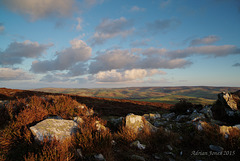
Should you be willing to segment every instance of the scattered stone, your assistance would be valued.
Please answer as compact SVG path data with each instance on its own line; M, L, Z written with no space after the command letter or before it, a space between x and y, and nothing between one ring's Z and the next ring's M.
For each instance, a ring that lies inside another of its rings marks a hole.
M161 154L155 153L157 154L153 154L153 157L158 160L163 160L163 156Z
M174 120L178 122L184 121L183 120L188 118L188 115L178 115L176 119Z
M209 148L214 151L217 152L222 152L223 150L223 148L219 146L213 145L209 145Z
M191 113L190 118L193 122L196 121L200 120L205 119L205 118L204 114L200 113L198 113L195 109L192 114Z
M100 123L100 121L96 121L95 124L96 127L98 131L106 131L107 129L105 126Z
M79 157L79 158L83 159L84 158L82 153L81 149L77 149L77 153Z
M154 122L154 126L159 127L159 126L163 126L168 123L166 122L168 121L162 121L158 120Z
M45 119L34 126L30 127L30 129L33 134L35 138L35 140L42 141L43 141L44 138L47 137L50 139L54 138L54 136L57 140L61 140L71 136L72 134L76 132L77 127L77 123L72 120L56 119Z
M76 117L73 118L73 119L76 123L81 124L84 122L82 118L78 116Z
M93 156L95 157L94 158L98 161L106 161L103 155L101 154L97 154Z
M164 154L173 156L175 159L176 155L174 153L170 152L164 152Z
M132 160L141 161L145 161L145 158L141 156L136 155L132 155L131 158Z
M175 113L174 112L170 113L166 113L161 116L166 119L170 119L174 117L175 115Z
M174 149L169 145L167 145L167 148L171 151Z
M112 140L111 143L114 147L116 144L117 144L115 140Z
M130 147L135 147L141 150L144 150L146 147L146 145L142 144L137 140L138 141L134 141L134 142L130 144Z
M208 118L213 118L212 110L210 109L213 107L209 106L205 106L200 112L204 114L206 114L204 115Z
M157 113L155 114L151 113L149 114L145 114L144 113L143 118L144 116L147 121L155 121L156 119L160 119L161 117L161 115Z
M180 153L180 156L184 155L183 154L182 150Z
M170 158L169 157L169 161L176 161L174 159Z

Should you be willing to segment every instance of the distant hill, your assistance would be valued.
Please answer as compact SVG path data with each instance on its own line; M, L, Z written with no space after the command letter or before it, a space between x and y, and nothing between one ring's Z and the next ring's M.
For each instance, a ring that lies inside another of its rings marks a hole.
M92 89L80 88L82 89L74 88L45 88L35 89L35 91L49 92L56 93L73 94L81 96L97 97L106 98L124 99L140 101L155 102L159 102L173 104L177 103L181 99L185 99L190 102L200 104L212 104L217 98L217 94L224 91L227 92L234 92L240 89L240 87L222 87L200 86L181 86L179 87L140 87L118 88L100 88Z

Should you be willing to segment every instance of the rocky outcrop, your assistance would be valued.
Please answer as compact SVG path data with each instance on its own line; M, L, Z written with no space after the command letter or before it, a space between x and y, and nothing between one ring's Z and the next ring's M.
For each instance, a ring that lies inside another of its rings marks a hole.
M55 138L58 140L62 140L71 136L76 131L77 127L77 123L72 120L56 119L45 119L34 126L30 127L30 129L35 138L35 140L39 141L43 141L47 136L50 139Z
M137 134L142 131L143 128L147 128L152 132L158 131L156 130L158 129L149 122L142 116L131 114L130 114L126 116L125 125L128 129L132 129L134 133L138 133Z
M217 120L218 120L232 124L236 124L240 123L240 111L238 106L240 100L238 94L235 94L238 92L233 93L229 93L223 92L219 94L218 95L218 99L214 105L213 104L212 110L213 118Z
M233 110L238 110L237 103L233 97L235 97L230 93L223 92L219 94L218 93L218 98L221 103L224 104Z

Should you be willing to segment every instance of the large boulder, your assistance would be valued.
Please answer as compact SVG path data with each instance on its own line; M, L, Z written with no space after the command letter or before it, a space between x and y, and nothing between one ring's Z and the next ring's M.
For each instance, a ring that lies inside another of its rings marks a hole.
M227 105L229 107L233 110L238 110L237 103L233 97L234 97L231 93L221 92L223 93L218 94L218 98L220 102L221 100L221 103Z
M139 133L141 131L142 131L143 128L147 128L148 129L152 132L158 131L157 130L157 128L150 123L142 116L131 114L130 114L126 116L125 125L128 129L132 129L134 131L132 132Z
M223 92L219 94L218 95L218 99L214 105L213 104L212 110L213 118L217 120L223 121L230 124L236 124L240 123L240 111L238 105L239 107L240 99L238 93L239 92L229 93Z
M58 140L62 140L69 137L74 133L76 132L77 127L77 123L72 120L56 119L46 119L38 123L34 126L30 127L30 129L34 136L36 141L42 141L47 137L50 139L55 138Z

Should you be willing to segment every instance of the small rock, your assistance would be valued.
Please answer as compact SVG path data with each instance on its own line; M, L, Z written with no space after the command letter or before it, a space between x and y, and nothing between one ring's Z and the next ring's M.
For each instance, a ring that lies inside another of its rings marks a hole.
M81 149L77 149L77 153L80 158L83 159L83 155Z
M159 126L163 126L168 122L166 121L162 121L158 120L154 122L154 126L159 127Z
M163 156L161 154L155 153L157 154L153 154L153 157L158 160L163 160Z
M170 119L174 117L175 115L175 113L174 112L170 113L166 113L161 116L166 119Z
M191 113L190 118L193 122L196 121L203 119L205 119L205 115L201 113L198 113L195 109L192 114Z
M131 158L132 160L141 161L145 161L145 158L141 156L136 155L132 155Z
M188 115L178 115L176 119L175 120L175 121L180 122L183 120L188 118Z
M171 151L174 149L169 145L167 145L167 148Z
M99 161L106 161L103 155L101 154L97 154L93 156L95 157L94 158Z
M147 145L141 144L138 140L130 144L131 147L135 147L141 150L143 150L147 147L145 146Z
M213 145L209 145L209 148L214 151L217 152L222 152L223 150L223 148L219 146Z
M173 156L175 159L176 155L174 153L170 152L164 152L164 154Z
M200 112L204 114L206 114L204 115L208 118L213 118L213 115L211 109L213 107L209 106L205 106Z
M112 140L111 143L113 146L117 144L115 140Z
M169 157L169 161L176 161L174 159L170 158Z
M73 118L73 119L76 123L80 124L84 122L82 118L78 116L76 117Z
M180 156L184 155L183 154L182 150L180 153Z
M100 121L96 121L95 124L96 127L98 131L106 131L107 129L105 126L100 123Z

